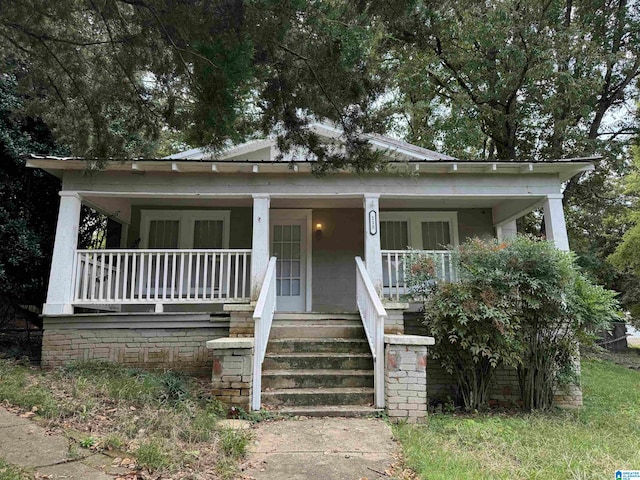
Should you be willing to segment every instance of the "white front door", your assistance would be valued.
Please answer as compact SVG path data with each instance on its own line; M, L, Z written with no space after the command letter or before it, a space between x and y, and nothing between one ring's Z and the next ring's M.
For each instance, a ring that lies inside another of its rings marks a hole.
M308 236L310 221L310 212L306 210L288 210L284 211L271 210L270 229L270 235L271 255L277 257L276 280L277 310L287 312L301 312L311 310L307 303L308 276L311 270L307 264L309 240Z

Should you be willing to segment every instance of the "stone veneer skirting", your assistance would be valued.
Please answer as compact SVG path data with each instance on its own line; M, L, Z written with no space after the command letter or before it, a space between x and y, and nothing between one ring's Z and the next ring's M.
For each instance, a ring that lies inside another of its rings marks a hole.
M207 341L228 335L228 322L212 320L209 314L79 314L44 318L44 327L41 362L43 367L57 367L76 361L100 360L116 362L130 367L163 370L172 370L196 375L209 376L212 368L213 356L206 346Z

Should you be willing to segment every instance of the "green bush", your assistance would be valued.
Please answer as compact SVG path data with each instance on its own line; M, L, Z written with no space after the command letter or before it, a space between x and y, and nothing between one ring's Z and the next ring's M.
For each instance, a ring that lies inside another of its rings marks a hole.
M483 406L491 378L499 364L518 368L521 393L525 409L546 409L552 405L554 388L561 382L576 381L574 359L577 355L578 341L592 342L597 332L607 327L619 315L615 293L593 284L578 269L571 253L559 251L549 242L528 237L519 237L509 242L499 243L494 240L471 239L453 251L454 266L457 270L459 283L434 283L427 268L409 268L410 284L416 286L415 290L424 293L425 322L431 335L436 339L433 355L453 377L459 388L466 409L476 409Z

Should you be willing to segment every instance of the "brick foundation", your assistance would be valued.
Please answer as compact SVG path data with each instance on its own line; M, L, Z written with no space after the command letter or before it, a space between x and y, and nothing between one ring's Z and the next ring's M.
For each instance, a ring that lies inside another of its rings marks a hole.
M384 334L405 334L405 329L404 312L409 307L409 303L399 302L394 302L386 301L384 306L388 316L385 322L384 329Z
M427 417L427 345L433 345L434 338L406 335L385 335L385 405L389 418L394 421L405 420L411 423L421 422Z
M228 337L210 341L205 345L213 352L212 381L212 394L220 401L229 406L240 407L249 412L251 404L254 338L246 338Z
M254 325L253 314L255 307L251 305L239 304L229 304L224 306L224 310L230 314L229 333L229 337L235 337L248 338L254 336Z
M45 327L42 348L42 366L47 367L63 366L73 361L99 360L117 362L130 367L150 369L170 369L197 375L208 375L212 366L212 356L206 347L206 342L220 336L220 328L132 328L50 329Z

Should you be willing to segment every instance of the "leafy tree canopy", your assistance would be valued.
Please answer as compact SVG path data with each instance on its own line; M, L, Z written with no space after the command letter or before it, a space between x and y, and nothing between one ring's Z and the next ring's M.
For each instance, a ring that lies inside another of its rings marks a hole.
M50 262L59 198L59 181L42 171L26 168L22 156L29 152L59 154L53 143L51 132L42 122L21 114L22 106L20 97L15 94L17 79L8 75L0 76L0 298L23 304L40 304L44 302L46 285L48 280Z
M384 56L379 30L366 9L354 2L235 0L168 1L162 0L63 0L52 2L29 0L19 2L3 2L0 11L0 53L20 65L24 78L21 87L30 94L29 107L55 129L61 142L70 145L74 154L104 158L155 155L161 135L179 131L188 144L219 148L229 141L239 141L256 131L281 133L279 139L282 150L304 143L321 159L338 165L368 163L357 132L375 129L374 103L385 90L384 72L379 66ZM331 153L305 126L311 116L331 119L343 127L347 135L347 153Z

